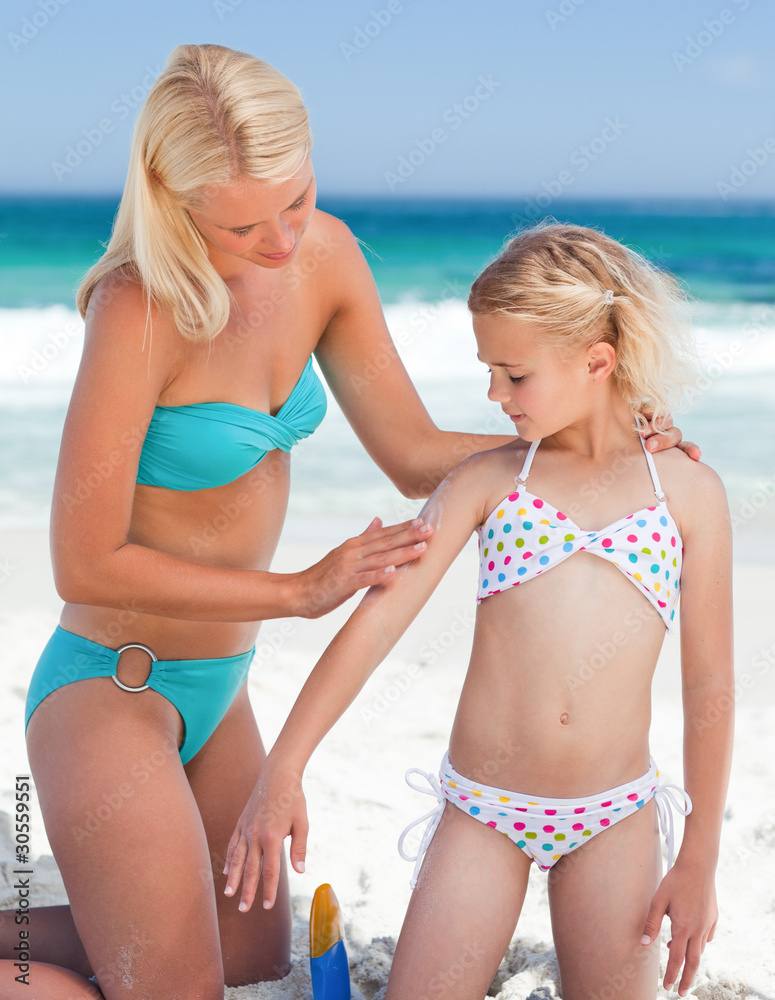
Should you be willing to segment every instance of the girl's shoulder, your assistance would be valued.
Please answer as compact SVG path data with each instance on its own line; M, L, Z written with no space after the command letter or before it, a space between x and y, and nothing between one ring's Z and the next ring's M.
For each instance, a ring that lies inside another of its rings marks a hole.
M697 490L714 492L723 491L724 487L721 478L715 470L704 462L691 459L678 446L658 453L653 457L666 497L669 490L678 496L689 495Z
M531 443L518 438L501 445L475 453L463 460L457 468L459 470L470 470L470 474L475 474L486 479L505 475L513 478L518 475L524 463Z
M703 462L690 459L680 448L675 447L653 456L666 502L683 535L698 519L718 516L725 517L728 513L728 505L725 488L719 475L713 468Z
M465 490L475 498L480 523L484 522L488 514L508 495L515 490L515 478L519 473L524 463L530 444L518 439L503 445L473 454L461 462L446 479L457 488Z

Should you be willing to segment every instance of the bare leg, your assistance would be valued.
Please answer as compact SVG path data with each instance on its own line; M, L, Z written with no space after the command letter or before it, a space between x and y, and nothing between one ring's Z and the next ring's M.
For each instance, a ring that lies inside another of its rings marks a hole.
M511 939L525 897L530 860L507 838L448 803L428 851L402 927L388 984L386 1000L422 1000L443 995L446 1000L468 1000L485 995Z
M46 827L70 900L73 921L106 1000L129 1000L145 994L161 1000L196 994L201 1000L222 1000L223 976L214 892L197 874L210 864L202 821L176 749L182 724L175 708L153 690L128 696L104 677L70 684L56 698L44 701L32 717L28 731L29 753ZM73 977L65 970L51 969L45 987L32 983L37 1000L57 996L56 976L62 977L62 989Z
M564 1000L589 1000L593 997L621 1000L655 1000L657 989L659 950L658 941L645 949L640 942L649 905L661 878L661 863L655 805L653 800L636 813L621 821L557 863L549 873L549 895L553 929Z
M33 907L29 910L30 920L29 928L30 940L35 942L35 956L42 962L72 970L84 977L92 976L91 967L79 937L68 905ZM13 948L19 941L19 927L15 922L15 911L0 911L0 959L8 959L14 956Z
M211 738L185 769L203 821L211 863L198 873L199 880L216 886L216 901L226 984L231 986L278 978L287 974L290 968L290 904L286 878L282 880L275 907L269 912L255 906L247 915L237 911L238 900L223 896L225 878L222 874L226 847L239 815L252 790L265 755L245 686ZM91 965L79 937L69 906L35 908L31 910L37 958L42 962L72 970L86 977L92 975ZM13 910L0 913L0 957L10 958L18 936Z
M0 961L0 996L5 1000L29 1000L33 995L36 1000L40 998L47 1000L102 1000L102 992L80 975L60 967L36 962L30 963L30 970L27 976L29 985L16 981L15 977L19 975L19 969L10 961ZM34 995L30 988L34 983Z
M210 886L214 885L226 985L233 986L280 978L290 972L291 914L287 879L283 870L275 906L268 912L259 903L246 913L238 911L239 896L227 897L223 894L226 881L223 871L226 849L239 817L253 790L265 754L245 685L210 740L185 768L204 824L211 864L200 873L202 881Z

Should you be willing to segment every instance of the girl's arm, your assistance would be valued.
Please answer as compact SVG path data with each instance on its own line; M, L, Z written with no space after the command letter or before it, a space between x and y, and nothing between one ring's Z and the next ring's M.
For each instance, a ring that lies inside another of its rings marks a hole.
M121 608L128 599L137 611L171 618L202 621L252 621L295 615L314 618L344 601L358 589L384 580L386 569L422 554L412 547L426 536L418 523L381 529L378 523L358 537L349 540L310 569L299 573L285 574L203 565L129 540L137 470L145 434L161 391L172 381L183 342L166 316L151 308L152 332L145 332L149 309L140 286L113 274L100 283L89 305L82 358L65 423L52 501L51 544L55 582L60 596L69 603Z
M652 902L644 931L644 945L657 937L663 916L669 914L673 934L664 983L669 991L684 966L678 990L685 996L696 973L704 946L713 936L718 915L714 879L732 753L734 688L732 599L731 526L725 491L718 476L704 465L692 470L692 514L690 523L682 526L684 545L680 619L684 720L684 782L692 803L692 812L687 816L682 846L673 869L665 876Z
M486 454L470 458L450 474L426 504L421 516L435 528L424 558L400 569L390 582L369 590L356 610L320 658L301 691L262 769L255 789L237 825L227 850L227 895L234 894L242 877L241 910L248 910L253 903L259 876L263 875L264 908L274 905L283 840L291 834L291 860L297 871L303 871L308 826L301 782L304 769L314 749L359 693L368 678L411 623L465 543L475 526L483 520L482 477L480 471L486 462Z
M335 398L369 455L406 497L428 497L445 475L467 456L506 443L515 436L489 434L485 425L479 434L440 431L432 421L409 378L387 328L375 283L358 243L344 223L329 216L324 219L335 248L325 280L331 284L338 306L314 352ZM682 433L674 427L665 434L654 434L649 451L664 450L680 443ZM687 443L693 457L699 457L699 449ZM475 361L475 342L471 335L471 360Z

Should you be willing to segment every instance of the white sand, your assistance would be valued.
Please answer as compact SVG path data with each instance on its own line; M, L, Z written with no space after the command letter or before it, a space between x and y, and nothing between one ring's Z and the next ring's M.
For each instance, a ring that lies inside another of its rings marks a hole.
M426 609L310 763L306 785L311 831L306 875L290 874L295 911L294 970L284 982L225 991L229 1000L311 997L307 958L307 920L311 895L318 884L331 881L346 914L354 998L381 998L409 893L411 866L397 857L396 840L403 826L429 809L432 801L407 789L402 776L409 765L435 771L446 745L470 647L476 568L475 548L466 548ZM775 622L772 611L775 566L736 566L736 643L739 689L736 749L717 882L721 917L714 942L707 949L693 994L706 1000L739 997L775 1000ZM29 773L23 737L23 705L28 680L38 656L58 619L61 604L52 585L46 532L31 529L0 532L1 599L0 740L0 811L12 813L14 775ZM272 742L310 667L347 614L346 607L318 622L269 622L259 641L259 655L251 675L251 696L265 741ZM504 1000L559 997L544 877L533 871L525 908L513 944L490 992ZM677 636L668 637L655 681L652 750L667 780L681 781L681 715ZM34 899L37 904L66 901L49 849L37 806L33 810ZM0 815L0 907L15 901L9 878L13 850L7 815ZM308 564L317 556L310 546L282 545L275 564L289 569ZM270 659L259 656L277 646Z

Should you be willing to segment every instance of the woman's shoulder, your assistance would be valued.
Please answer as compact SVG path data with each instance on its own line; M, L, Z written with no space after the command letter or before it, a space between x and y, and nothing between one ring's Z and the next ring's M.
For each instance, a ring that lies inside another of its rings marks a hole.
M299 255L288 277L293 281L313 279L311 285L323 296L329 316L338 316L344 321L351 321L362 328L369 328L381 320L381 308L375 282L359 241L346 223L334 216L317 209L300 245Z
M317 269L328 271L334 276L342 273L342 267L369 270L361 248L365 245L354 234L350 228L343 220L320 209L316 209L301 245L302 257L313 258ZM312 265L306 265L307 269Z
M139 276L129 265L114 269L102 277L95 286L89 301L85 317L85 350L104 356L114 355L115 360L122 363L142 356L145 367L160 365L163 370L169 370L183 346L181 338L170 315L150 299Z
M124 329L130 331L143 331L151 324L155 335L171 337L177 333L171 315L157 304L149 295L140 277L131 265L124 265L114 269L99 279L91 295L85 317L87 328L108 321L113 329Z
M140 276L132 265L126 264L117 267L101 277L96 283L89 299L86 319L99 315L122 313L127 310L134 314L141 310L146 314L149 308L148 296ZM154 319L162 320L164 314L152 301L150 305Z

